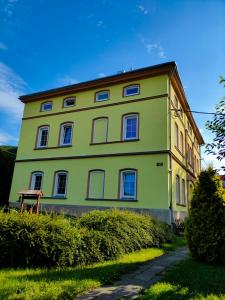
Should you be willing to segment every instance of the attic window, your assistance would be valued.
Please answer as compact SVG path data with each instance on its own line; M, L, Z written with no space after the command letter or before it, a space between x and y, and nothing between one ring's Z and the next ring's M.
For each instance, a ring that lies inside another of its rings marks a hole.
M63 101L63 107L71 107L75 105L75 97L67 97L69 98L65 98Z
M131 96L135 95L140 94L140 87L137 83L136 85L132 85L125 87L124 88L124 93L123 91L124 96Z
M52 102L45 102L41 104L41 111L51 111L52 109Z

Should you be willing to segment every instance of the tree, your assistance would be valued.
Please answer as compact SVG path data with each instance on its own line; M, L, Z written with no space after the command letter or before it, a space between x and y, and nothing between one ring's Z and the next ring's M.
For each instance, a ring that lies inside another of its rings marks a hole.
M17 149L16 147L8 146L1 146L0 149L0 200L0 206L8 205L8 202L11 184L16 155Z
M206 126L206 128L212 132L215 136L213 139L213 142L206 145L206 153L215 155L216 156L218 160L222 161L225 157L225 97L223 97L223 99L217 104L216 108L216 112L212 121L207 121ZM224 84L224 88L225 86L225 79L221 76L220 83ZM225 166L222 166L223 169L225 169Z
M186 219L185 230L186 235L191 254L196 258L202 261L209 263L225 264L225 212L224 193L221 181L212 168L201 172L194 188L190 211L188 218Z

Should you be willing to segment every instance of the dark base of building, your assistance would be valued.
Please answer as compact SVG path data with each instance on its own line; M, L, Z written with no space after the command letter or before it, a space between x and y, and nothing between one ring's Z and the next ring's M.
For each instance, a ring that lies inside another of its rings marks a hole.
M110 207L104 206L106 207L98 206L90 206L68 205L46 204L41 204L40 207L40 211L45 212L50 212L59 213L67 215L76 216L78 217L93 210L102 210L111 209L114 207ZM142 214L149 215L161 221L171 224L171 213L169 209L155 209L137 208L119 207L121 208L116 208L116 209L133 211ZM178 212L174 211L173 214L173 218L176 219L178 218L183 220L186 216L186 212ZM9 202L10 207L13 208L17 208L19 207L19 203L17 202Z

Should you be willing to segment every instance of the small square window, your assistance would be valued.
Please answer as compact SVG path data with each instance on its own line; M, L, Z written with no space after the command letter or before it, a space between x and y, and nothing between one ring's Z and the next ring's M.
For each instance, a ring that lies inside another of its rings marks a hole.
M70 98L65 98L63 101L63 107L70 107L75 106L75 97L68 97Z
M41 111L51 111L52 109L52 102L45 102L41 104Z
M99 91L101 92L97 92L95 97L95 101L98 102L109 100L109 91Z
M140 86L138 85L130 85L132 86L125 87L124 90L124 96L131 96L136 95L140 93Z

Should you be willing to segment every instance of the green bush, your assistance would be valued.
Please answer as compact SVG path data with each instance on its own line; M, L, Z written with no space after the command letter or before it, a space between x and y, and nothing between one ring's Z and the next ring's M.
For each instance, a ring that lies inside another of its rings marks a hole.
M170 231L167 225L158 222L150 217L126 211L113 210L101 211L96 210L84 215L76 220L62 216L50 215L30 215L25 212L22 216L18 213L5 214L0 211L0 266L7 267L45 266L49 267L54 266L62 266L85 265L96 262L100 262L114 259L126 253L129 253L144 248L155 246L159 246L170 238Z
M0 266L48 266L61 266L72 265L74 264L77 242L81 236L78 229L71 226L69 221L63 217L47 215L30 215L25 213L21 216L17 213L5 214L1 212L0 217Z
M210 263L225 263L225 209L223 197L223 190L221 184L221 182L215 174L215 171L210 168L208 170L202 171L196 184L193 193L193 197L191 203L191 207L189 216L186 221L185 228L188 245L193 256L202 261Z

